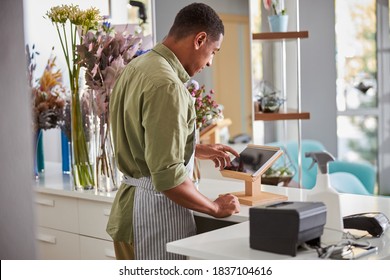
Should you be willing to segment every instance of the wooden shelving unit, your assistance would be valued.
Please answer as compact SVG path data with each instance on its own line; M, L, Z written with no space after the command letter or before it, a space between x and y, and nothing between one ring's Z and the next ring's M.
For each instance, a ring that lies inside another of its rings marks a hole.
M254 121L283 121L284 135L287 135L287 120L296 120L298 125L298 152L299 180L298 184L300 187L302 182L301 141L302 136L301 131L301 121L310 119L310 112L301 112L301 85L300 52L300 40L305 39L309 37L309 31L300 31L299 16L299 0L296 0L297 13L296 28L299 31L279 32L270 32L252 33L252 41L260 41L263 43L280 44L281 56L281 69L282 87L281 91L283 94L283 98L286 98L286 83L287 79L286 62L286 43L291 41L297 43L297 109L293 109L281 107L279 112L275 113L268 113L260 112L257 102L254 102Z
M303 120L310 119L310 112L300 112L299 110L289 109L284 109L277 113L264 113L259 111L255 101L255 109L254 111L255 115L254 120L264 121L287 120ZM308 38L309 34L308 31L294 31L290 32L270 32L256 33L252 34L252 40L273 41L284 41L301 39Z

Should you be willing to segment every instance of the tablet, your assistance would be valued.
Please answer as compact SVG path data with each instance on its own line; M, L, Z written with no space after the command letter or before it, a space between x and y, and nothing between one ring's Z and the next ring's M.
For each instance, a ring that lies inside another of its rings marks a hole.
M235 171L241 173L247 174L253 177L260 175L266 171L283 153L283 152L279 147L263 146L249 145L240 153L240 157L234 158L231 162L231 166L225 168L225 170Z

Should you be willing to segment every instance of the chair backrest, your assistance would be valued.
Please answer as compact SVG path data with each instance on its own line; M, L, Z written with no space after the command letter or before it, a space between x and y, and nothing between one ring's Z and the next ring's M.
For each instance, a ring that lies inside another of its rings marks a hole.
M331 186L336 190L341 193L350 193L364 195L371 195L366 188L362 183L356 176L351 173L345 172L334 172L329 175Z
M324 151L326 150L322 143L318 141L314 140L306 139L301 140L301 152L302 174L302 184L304 188L309 189L313 188L315 186L317 174L317 167L316 163L310 170L309 168L312 163L312 159L304 157L306 152L319 151ZM297 141L288 141L284 144L283 142L274 142L266 144L272 146L284 147L288 153L293 164L296 170L296 172L293 178L294 181L299 182L298 151L298 145Z
M336 177L339 183L348 181L350 184L355 185L360 189L362 185L366 189L368 193L373 194L376 182L376 171L374 167L368 163L361 163L363 162L356 163L337 160L329 163L329 172L331 177L336 173L343 173L344 175L339 174L334 176L335 177L333 181L336 183ZM302 184L304 189L311 189L316 185L317 171L317 163L310 170L309 168L312 163L312 159L304 157L306 152L321 151L326 151L325 146L320 142L316 140L306 139L301 140L301 152L302 174ZM284 147L288 153L293 165L297 171L293 178L294 181L299 182L298 151L298 145L297 141L288 141L284 144L283 142L273 142L265 145ZM359 187L346 177L343 181L339 179L347 173L354 175L359 180ZM348 190L343 191L348 192L364 194L364 191L355 190L355 192ZM338 186L340 190L342 186Z
M376 170L374 166L368 163L360 162L348 162L336 160L336 161L329 163L329 174L333 174L337 172L343 172L350 173L354 175L358 178L365 188L370 194L374 194L374 190L376 182Z
M311 189L315 186L317 175L317 164L314 164L311 169L310 167L312 164L312 158L306 158L305 155L306 152L320 151L324 151L326 150L322 143L315 140L303 139L301 142L301 152L302 174L302 183L303 187L307 189ZM298 165L298 145L297 141L289 141L287 144L287 149L290 153L290 156L294 158L294 162ZM299 175L298 173L294 177L294 179L297 183L299 180Z

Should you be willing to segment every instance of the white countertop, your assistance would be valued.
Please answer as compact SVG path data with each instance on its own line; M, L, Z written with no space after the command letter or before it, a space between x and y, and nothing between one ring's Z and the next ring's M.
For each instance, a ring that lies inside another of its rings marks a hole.
M239 224L197 235L186 239L173 242L167 244L168 251L188 256L192 258L207 259L290 259L290 256L276 254L255 250L249 248L249 206L241 205L241 212L220 220L235 222ZM111 203L114 199L116 192L98 192L97 190L79 191L73 190L69 175L61 174L61 168L57 166L46 171L35 184L36 192ZM366 212L379 211L384 213L390 218L390 197L367 196L350 194L340 194L341 210L343 216L357 213ZM210 179L202 178L198 190L213 201L221 194L245 190L244 182L239 180L227 179L220 176L220 178L214 179ZM289 201L304 201L308 190L292 188L262 185L262 191L270 192L287 196ZM374 255L369 255L368 259L390 258L390 230L387 230L386 235L379 239L372 239L372 243L380 248L379 254ZM315 252L301 252L293 259L316 259ZM196 212L195 215L213 218L207 215Z
M319 260L316 250L300 250L295 257L263 251L251 249L249 245L249 221L205 233L196 235L195 236L173 242L167 244L167 250L170 252L185 255L193 259L222 260L230 259L233 260ZM368 238L371 245L378 246L378 252L361 258L373 260L380 259L390 259L390 230L387 230L385 234L380 238Z
M87 190L74 190L71 181L71 176L68 174L61 174L61 167L54 169L39 175L39 180L36 180L35 185L35 191L39 193L44 193L75 198L79 198L87 200L99 201L112 203L114 199L116 192L100 192L95 189Z
M185 255L191 258L198 259L265 259L269 260L294 259L318 259L316 251L300 251L295 258L290 256L251 249L249 245L249 206L241 206L241 212L225 219L233 221L245 221L238 224L216 230L173 242L167 244L167 250L170 252ZM379 211L390 217L390 197L367 196L351 194L340 194L341 212L342 216L344 216L358 213ZM242 190L242 182L205 179L201 182L200 191L206 193L211 197L216 197L219 193ZM364 238L373 245L378 246L378 252L362 258L365 259L390 259L390 231L389 228L381 238ZM261 190L269 192L286 195L289 201L304 201L308 190L271 186L263 186ZM331 230L325 228L324 234L331 233Z

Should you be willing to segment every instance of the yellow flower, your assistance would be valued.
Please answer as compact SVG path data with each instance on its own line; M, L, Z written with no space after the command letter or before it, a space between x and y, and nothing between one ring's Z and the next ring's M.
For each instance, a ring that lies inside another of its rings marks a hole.
M98 9L93 7L85 10L81 10L78 5L64 5L52 7L46 14L46 15L53 23L57 23L64 24L69 20L71 24L81 27L84 31L92 28L96 26L97 24L102 18Z
M62 5L60 6L56 6L51 8L46 14L47 17L54 23L58 23L63 24L67 21L69 17L69 13L70 7L67 5Z

